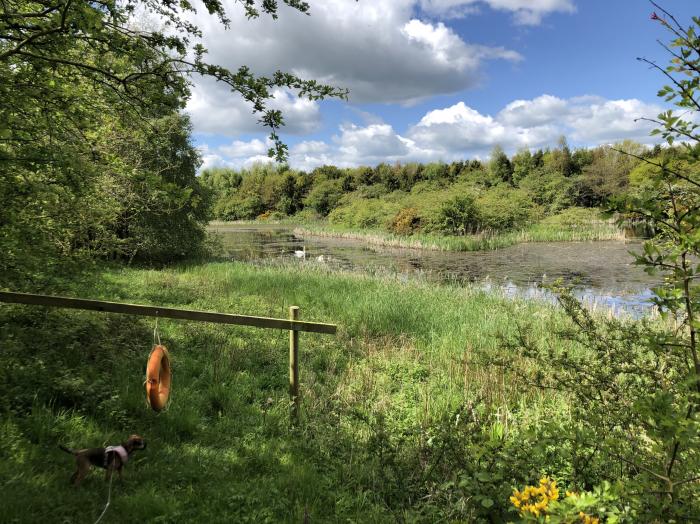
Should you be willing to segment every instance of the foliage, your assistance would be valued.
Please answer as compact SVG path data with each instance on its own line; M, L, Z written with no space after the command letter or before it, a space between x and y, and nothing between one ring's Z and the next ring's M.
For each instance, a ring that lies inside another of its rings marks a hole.
M589 162L583 169L578 188L577 201L581 204L589 206L601 205L607 202L612 196L624 194L629 184L631 172L639 162L635 157L640 157L646 152L640 145L627 140L616 147L602 147L593 151Z
M148 111L152 104L151 93L156 90L174 108L181 107L186 91L187 77L192 74L208 76L226 84L250 103L254 110L261 113L260 121L271 128L272 150L279 160L284 160L286 149L275 132L284 123L280 111L267 108L266 103L271 97L271 90L277 86L298 90L300 96L315 99L331 96L345 96L345 91L278 71L269 77L255 76L246 65L234 72L205 61L206 50L196 41L202 32L187 16L196 10L189 2L174 3L151 0L108 1L95 4L62 0L35 2L28 0L3 1L0 17L0 62L3 66L3 80L13 79L17 72L31 71L39 82L31 88L23 84L22 96L33 90L37 92L46 88L41 96L50 106L67 108L74 107L70 95L70 84L83 81L97 85L99 93L107 93L123 107ZM278 14L278 0L250 1L243 2L246 17L255 19L262 12L275 18ZM0 129L0 135L8 134L10 140L18 140L22 130L22 113L11 111ZM204 7L226 27L229 23L228 16L220 0L203 0ZM142 19L152 16L163 21L163 26L153 31L133 24L136 13ZM309 3L296 0L283 0L286 5L303 12L309 12Z
M516 350L527 360L526 382L544 389L561 391L572 398L572 426L561 436L586 455L586 460L574 461L573 481L579 487L625 479L618 490L619 504L632 509L641 521L686 521L698 518L698 472L700 468L700 421L697 414L700 403L700 362L697 345L698 312L700 297L696 281L697 258L700 254L700 182L697 178L697 168L700 163L700 138L692 116L680 117L670 110L653 119L659 126L657 132L670 144L682 138L685 142L670 155L649 158L633 150L605 152L609 162L634 164L618 154L625 154L653 169L646 170L647 179L613 205L625 217L636 217L651 224L654 236L643 244L643 250L634 258L651 274L661 273L664 281L653 290L664 323L595 318L566 289L558 289L559 301L570 320L570 326L557 332L560 339L583 349L575 352L533 337L527 326L523 324L499 361L523 377L523 367L512 368L506 360ZM700 18L694 18L692 26L685 28L664 10L663 16L651 16L671 33L671 65L665 69L645 59L673 82L658 93L685 110L700 111L695 97L700 74L700 40L697 36ZM594 157L588 169L594 169L599 160Z
M457 235L464 235L469 233L473 233L479 229L480 221L479 212L476 205L475 199L468 194L463 196L457 196L443 205L441 209L441 229L446 232Z
M523 228L534 220L536 213L536 209L526 192L519 190L513 190L506 187L499 187L482 195L478 200L478 206L480 210L480 230L505 231Z
M415 232L420 226L421 218L416 208L402 208L392 219L389 228L391 232L401 235L409 235Z
M489 166L490 171L495 180L507 183L512 185L513 179L513 167L509 159L500 146L496 146L492 151Z
M268 165L238 170L217 168L204 170L201 180L214 199L213 208L214 217L220 220L253 219L266 211L278 211L286 214L293 221L305 223L309 214L325 218L331 228L362 229L401 235L493 236L515 231L525 232L543 220L571 208L602 209L610 200L625 194L630 188L628 181L630 172L639 170L640 160L627 156L608 146L570 151L564 141L560 149L543 151L520 150L510 161L501 149L494 150L494 159L487 171L477 160L422 164L380 164L375 167L341 168L323 165L309 173L291 170L285 165ZM471 217L459 223L456 202L466 196L475 200ZM654 158L642 145L626 142L614 147ZM403 209L413 209L413 217L396 215ZM494 176L495 164L503 164L503 173ZM553 227L554 223L542 224L541 231ZM646 171L636 177L646 180ZM592 228L598 227L595 219Z
M555 480L543 476L538 486L526 486L522 491L515 489L510 499L520 516L523 522L544 522L556 524L597 524L604 523L615 524L623 522L634 522L634 515L629 512L627 508L621 507L618 497L610 483L605 482L591 491L575 492L566 490L563 497Z
M341 224L353 228L368 229L381 228L390 221L397 211L397 205L391 202L387 202L379 199L359 200L361 199L348 199L348 203L344 205L336 207L328 216L328 222L331 224Z
M327 216L340 200L343 194L342 185L342 181L337 180L326 180L314 186L304 200L304 204L314 209L320 216Z
M286 87L309 99L345 95L343 91L278 71L267 78L255 76L245 65L233 72L206 61L204 48L197 42L202 32L188 18L195 8L188 2L162 2L158 0L139 0L94 2L10 0L0 3L0 224L0 286L20 287L32 280L48 283L49 278L101 257L165 261L201 253L210 194L195 177L200 157L190 142L190 122L179 113L189 97L190 74L205 75L224 83L250 103L270 131L273 142L272 154L283 160L287 150L276 134L283 121L281 113L266 106L274 87ZM246 16L278 15L278 1L242 2ZM203 0L204 7L225 26L229 22L222 3L217 0ZM309 4L295 0L283 1L292 8L307 13ZM147 28L143 20L159 20L156 28ZM234 186L217 185L217 190L232 191Z

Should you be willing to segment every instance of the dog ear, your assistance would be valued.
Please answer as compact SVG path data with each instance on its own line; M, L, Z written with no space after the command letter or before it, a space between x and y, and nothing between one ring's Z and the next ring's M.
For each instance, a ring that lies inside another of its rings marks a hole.
M130 434L128 441L130 448L142 449L145 445L145 440L141 436L136 434L132 434L131 436Z

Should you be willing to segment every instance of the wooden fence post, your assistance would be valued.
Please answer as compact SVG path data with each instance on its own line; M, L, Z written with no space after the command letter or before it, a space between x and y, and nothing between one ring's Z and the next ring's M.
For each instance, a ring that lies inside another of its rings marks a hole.
M289 352L289 393L291 401L291 418L293 423L298 422L299 416L299 406L300 402L299 393L299 373L298 360L299 338L299 332L295 330L289 330L290 347ZM299 307L295 306L289 306L289 320L298 320L299 316Z

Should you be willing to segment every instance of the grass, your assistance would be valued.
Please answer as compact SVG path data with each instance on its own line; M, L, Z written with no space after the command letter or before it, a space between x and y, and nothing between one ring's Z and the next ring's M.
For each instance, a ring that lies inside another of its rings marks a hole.
M295 228L295 234L300 235L354 239L360 240L376 245L384 246L447 251L477 251L498 249L521 243L536 242L562 242L620 240L625 240L624 232L612 223L601 221L589 223L563 226L560 224L536 223L523 230L491 234L482 234L462 236L452 236L425 234L415 234L406 236L394 234L379 230L360 230L325 224L312 224Z
M78 490L68 485L72 462L56 445L93 446L118 442L134 431L146 437L149 447L125 467L125 483L115 482L111 504L102 522L305 522L372 522L470 520L500 512L506 518L508 490L530 479L511 475L488 488L489 506L464 483L465 476L492 474L481 462L462 450L447 462L445 450L458 449L455 438L474 439L476 434L526 433L557 414L566 417L566 403L554 394L531 390L475 357L500 347L499 337L512 331L515 322L525 322L544 340L563 319L553 306L506 300L474 289L341 273L310 266L255 267L236 263L211 263L158 270L110 268L73 284L68 293L74 296L286 318L288 305L300 305L302 319L338 323L337 337L301 333L302 420L298 428L289 428L287 386L287 332L169 320L159 321L160 336L173 358L173 392L169 409L157 415L146 408L143 385L145 365L153 339L153 322L135 317L22 306L3 306L0 310L0 404L3 408L0 429L0 483L3 487L3 522L94 522L107 499L107 484L94 472ZM452 499L454 490L466 490L461 499ZM480 418L479 431L470 424Z

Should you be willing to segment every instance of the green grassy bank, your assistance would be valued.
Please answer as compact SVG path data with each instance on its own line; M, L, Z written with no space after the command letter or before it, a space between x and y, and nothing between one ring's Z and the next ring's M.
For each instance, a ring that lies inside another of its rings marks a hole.
M299 236L310 236L353 239L380 246L447 251L477 251L498 249L521 243L536 242L563 242L625 240L625 231L612 220L602 218L598 210L570 209L559 214L544 218L523 228L511 231L495 232L485 232L460 236L435 233L396 234L377 227L353 227L325 220L311 219L305 220L298 217L232 222L214 221L209 224L211 228L224 227L228 224L244 224L266 226L282 225L295 227L294 232Z
M475 251L492 250L529 242L544 242L625 240L625 233L615 225L608 222L598 221L573 226L548 223L537 223L521 230L490 234L482 234L459 236L452 236L433 234L398 235L379 230L362 230L324 224L310 224L295 228L295 234L302 236L312 236L353 239L364 241L374 245L445 251Z
M302 421L296 429L289 428L287 385L287 332L179 321L160 320L161 339L171 350L174 368L172 401L168 410L156 415L145 406L143 382L147 357L153 341L153 321L126 316L22 306L0 306L0 404L2 408L0 468L4 522L94 522L108 499L104 476L93 472L78 490L67 484L73 468L72 458L58 449L59 443L77 447L116 443L134 431L146 437L149 446L128 463L123 484L115 481L111 504L102 522L305 522L469 521L480 518L513 519L508 498L512 489L547 473L565 481L571 473L564 444L534 454L532 448L549 421L568 419L566 404L554 395L528 389L516 379L481 364L476 355L499 347L499 335L510 332L516 322L528 322L544 340L562 320L553 307L508 301L473 290L338 273L314 267L254 267L241 264L208 263L163 270L111 269L70 285L64 294L129 302L280 317L286 317L288 305L300 305L302 318L339 324L337 337L301 333Z

